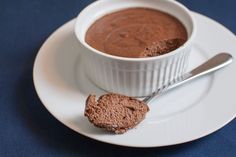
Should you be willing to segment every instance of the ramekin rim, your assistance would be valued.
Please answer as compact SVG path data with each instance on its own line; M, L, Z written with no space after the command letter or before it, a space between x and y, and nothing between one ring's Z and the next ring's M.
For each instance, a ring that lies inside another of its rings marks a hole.
M78 14L74 28L75 35L77 39L84 47L97 54L101 56L103 56L110 59L124 61L136 62L151 61L159 60L164 58L168 58L169 56L173 56L175 55L182 50L190 45L194 38L196 31L196 26L195 21L190 10L185 6L181 3L176 1L170 0L161 0L163 1L175 4L176 5L182 9L188 16L191 22L192 26L192 30L190 35L185 43L181 46L175 50L170 52L163 55L151 57L137 58L132 58L117 56L108 54L98 50L94 48L88 44L84 41L81 40L77 33L79 27L78 24L79 19L80 21L80 16L81 16L83 12L87 11L90 7L94 7L93 6L108 0L98 0L100 1L96 1L90 4L86 7Z

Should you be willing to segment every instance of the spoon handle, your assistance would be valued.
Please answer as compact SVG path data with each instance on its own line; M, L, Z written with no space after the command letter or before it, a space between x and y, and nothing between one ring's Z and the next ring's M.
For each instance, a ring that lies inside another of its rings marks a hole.
M143 101L143 102L148 103L152 102L150 101L157 97L163 93L188 82L194 79L205 75L220 69L228 65L232 62L233 58L230 54L226 53L221 53L213 57L207 61L191 71L183 75L177 79L169 83L156 91L151 95L146 97Z

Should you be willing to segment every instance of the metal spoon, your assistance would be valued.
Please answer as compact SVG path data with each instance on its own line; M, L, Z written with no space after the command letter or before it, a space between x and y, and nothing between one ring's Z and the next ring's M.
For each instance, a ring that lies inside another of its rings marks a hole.
M207 61L196 68L189 72L188 72L180 77L178 79L174 80L161 88L157 90L149 96L148 96L141 101L145 102L147 104L162 94L174 88L184 84L192 80L200 77L213 72L222 68L230 64L233 60L233 56L227 53L221 53L213 57Z
M207 61L193 70L183 75L179 78L171 82L165 86L160 89L156 91L151 95L143 99L142 101L146 104L150 103L150 102L163 93L169 90L179 86L194 79L204 75L208 74L224 67L228 65L232 62L233 58L230 54L224 53L220 53ZM90 95L86 101L86 105L85 114L95 126L100 126L98 127L104 128L110 131L121 134L125 132L129 129L134 127L135 126L141 121L142 121L146 114L148 110L148 108L143 110L138 110L136 112L132 112L132 114L137 115L137 112L138 112L140 112L138 118L132 120L133 123L132 123L126 127L123 126L123 122L121 126L120 127L120 123L117 122L117 117L118 116L122 116L126 117L126 113L120 114L116 116L110 116L108 121L106 121L107 119L103 119L106 120L102 122L95 120L89 118L93 117L93 114L91 117L89 116L95 112L91 112L92 108L88 108L92 106L98 106L95 108L99 108L95 99L95 96ZM101 110L106 112L103 113L105 114L109 113L108 116L111 114L105 110ZM122 98L126 99L130 99L128 97L122 96ZM115 94L114 92L113 95L110 95L111 99ZM110 112L114 111L115 112L117 111L115 110L111 110ZM102 100L102 97L98 98ZM124 104L123 107L127 107Z

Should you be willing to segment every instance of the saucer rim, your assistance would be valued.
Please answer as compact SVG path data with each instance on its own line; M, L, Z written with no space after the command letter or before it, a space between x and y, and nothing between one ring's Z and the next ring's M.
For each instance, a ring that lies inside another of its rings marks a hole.
M229 120L224 123L222 123L219 127L215 128L210 129L212 130L207 131L203 134L200 136L196 136L196 138L194 138L181 142L174 143L172 144L168 144L159 146L149 146L151 145L145 146L141 146L137 145L133 146L131 145L119 144L110 142L89 136L82 132L79 132L71 126L69 125L71 124L67 124L62 121L50 111L46 104L47 104L40 96L38 86L37 88L35 74L35 67L37 60L38 57L40 53L37 53L37 55L34 61L33 70L33 81L36 92L39 98L43 105L54 118L55 118L63 124L68 127L72 130L84 136L94 140L110 144L120 146L126 147L143 148L152 148L169 146L181 144L190 142L201 138L209 135L219 130L229 123L230 122L236 117L236 114L230 118L229 119ZM64 24L52 33L43 44L39 50L38 52L40 52L46 43L50 40L52 36L60 30L64 28L62 27L74 21L76 20L74 19L72 19ZM222 28L235 38L236 38L236 36L224 26L216 21L204 15L191 11L194 14L196 14L214 22L221 26Z

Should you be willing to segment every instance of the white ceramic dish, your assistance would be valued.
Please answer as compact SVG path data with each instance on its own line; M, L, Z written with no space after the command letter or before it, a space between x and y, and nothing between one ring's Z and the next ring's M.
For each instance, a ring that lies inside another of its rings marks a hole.
M99 95L105 93L89 81L85 74L83 64L81 64L82 56L77 53L79 49L76 37L74 35L73 31L75 20L72 20L64 25L49 37L40 50L35 61L33 74L35 87L40 99L44 105L53 116L65 125L77 132L90 138L108 143L125 146L136 147L155 147L164 146L182 143L197 139L207 135L219 129L235 118L236 114L235 96L236 82L236 62L212 75L202 78L191 83L171 91L154 101L150 105L150 111L144 121L134 129L122 135L116 135L108 134L90 124L87 119L83 116L84 108L84 104L88 94L93 93ZM223 51L229 52L236 57L236 37L224 27L210 19L199 14L193 13L194 18L196 19L197 31L192 52L190 58L190 64L188 68L191 69L198 65L217 53Z
M82 11L77 18L75 28L75 33L81 46L81 47L78 51L83 54L85 67L89 78L99 87L108 91L133 96L146 96L151 94L158 88L160 88L167 83L183 74L185 71L188 64L191 47L195 32L195 28L194 21L188 9L178 2L171 0L154 0L150 1L144 0L99 0L91 4ZM115 11L135 7L142 7L156 9L169 13L179 19L184 25L188 34L188 41L182 46L176 50L164 55L150 58L128 58L113 56L99 51L88 45L85 41L85 36L88 29L96 20L105 15Z

